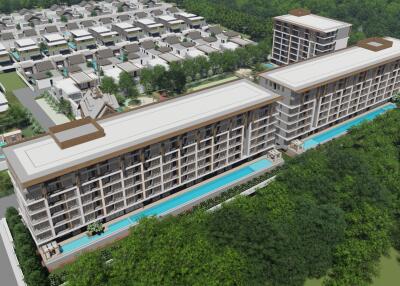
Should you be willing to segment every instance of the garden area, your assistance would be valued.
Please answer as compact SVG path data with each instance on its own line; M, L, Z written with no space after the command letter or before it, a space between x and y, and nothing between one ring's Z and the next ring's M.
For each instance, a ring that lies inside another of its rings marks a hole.
M5 94L9 104L9 109L5 112L0 115L0 133L7 132L17 128L22 130L22 135L25 137L31 137L43 131L40 126L29 112L21 104L15 96L13 92L15 90L27 87L23 80L20 78L16 72L11 72L9 73L0 73L0 82L6 90Z

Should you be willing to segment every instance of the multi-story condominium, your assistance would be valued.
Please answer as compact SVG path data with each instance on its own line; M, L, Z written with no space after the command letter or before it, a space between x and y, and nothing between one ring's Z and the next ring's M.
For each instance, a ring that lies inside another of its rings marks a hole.
M119 42L120 38L119 34L115 31L111 31L111 30L104 26L96 26L98 27L93 27L89 28L89 32L94 36L100 45L109 46L115 45L115 43Z
M50 55L66 54L70 53L70 50L68 46L67 42L64 37L57 33L52 33L54 34L49 34L43 35L43 38L45 43L47 47L48 53Z
M370 109L389 101L393 95L400 90L400 40L392 38L372 38L361 41L355 46L346 49L279 68L260 74L260 84L283 97L278 104L278 124L277 143L283 147L287 146L293 139L301 139L350 118L365 112Z
M72 49L76 50L91 49L95 49L96 47L96 41L94 37L87 31L83 29L79 29L77 30L73 30L69 33L71 33L71 41L69 44Z
M286 15L274 17L274 30L272 54L271 61L278 65L284 65L296 62L310 58L314 56L342 49L347 47L347 43L351 27L351 24L311 14L308 10L302 9L292 10Z
M276 102L280 97L265 89L246 80L241 80L148 106L132 111L113 115L97 121L87 118L52 127L48 133L40 137L4 148L10 174L14 185L22 215L36 242L39 246L55 240L59 241L82 232L88 224L97 221L105 222L132 211L198 182L252 158L260 156L275 147Z
M25 38L27 39L19 39L15 41L15 45L14 50L12 53L13 57L18 61L35 60L41 59L42 55L39 47L35 41L29 38Z
M118 32L122 39L124 39L128 41L138 41L141 36L142 38L143 34L143 29L139 27L136 27L129 23L125 22L120 22L122 23L118 23L112 24L112 30Z

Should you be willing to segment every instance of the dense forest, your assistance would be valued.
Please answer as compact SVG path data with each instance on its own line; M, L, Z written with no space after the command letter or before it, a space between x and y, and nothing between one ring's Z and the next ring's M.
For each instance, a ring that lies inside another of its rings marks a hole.
M271 37L272 33L272 22L271 17L279 15L285 14L291 9L301 7L310 9L313 13L334 18L340 20L346 21L353 24L352 37L352 42L365 36L380 36L387 35L396 37L400 37L400 30L398 29L400 21L400 0L300 0L191 0L169 0L190 11L201 15L211 22L222 24L227 27L250 35L252 38L257 40Z
M400 249L400 215L400 110L394 110L374 121L353 129L350 134L326 144L288 161L278 175L276 181L250 198L238 199L212 214L199 210L176 217L170 217L160 221L154 218L146 219L133 229L130 236L108 248L80 256L76 262L51 275L53 281L68 280L70 286L111 285L302 285L307 278L325 277L324 285L368 285L378 272L379 258L387 252L391 246Z

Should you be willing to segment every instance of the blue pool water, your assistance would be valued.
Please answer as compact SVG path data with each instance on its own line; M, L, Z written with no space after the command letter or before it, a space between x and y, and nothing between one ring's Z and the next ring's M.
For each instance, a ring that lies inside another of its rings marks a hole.
M265 63L264 66L269 69L272 69L278 66L274 65L276 64L270 63Z
M220 188L242 179L253 173L266 169L272 166L272 162L266 159L262 159L239 169L200 186L178 196L168 199L163 202L108 226L107 230L102 234L90 237L84 236L63 245L60 250L64 253L67 253L89 244L92 242L117 231L131 226L137 223L141 218L149 216L158 216L164 214L182 206L192 201L208 194Z
M76 50L76 44L72 42L68 42L68 45L71 49Z
M389 110L396 108L396 104L389 104L370 112L365 114L355 119L349 121L343 124L331 129L311 137L305 140L303 145L305 150L315 147L318 145L328 141L331 139L344 134L352 127L356 126L366 121L372 120L376 117L384 113Z
M16 51L14 51L11 53L14 58L18 61L19 61L20 57L19 53Z

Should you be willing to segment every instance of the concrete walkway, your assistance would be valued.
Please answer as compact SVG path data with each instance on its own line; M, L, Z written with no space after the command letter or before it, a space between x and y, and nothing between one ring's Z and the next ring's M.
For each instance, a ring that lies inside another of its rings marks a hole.
M48 131L49 127L56 125L56 124L46 113L39 105L35 100L35 99L38 95L40 95L33 91L29 88L22 88L24 89L19 89L14 91L14 94L24 107L26 108L31 112L33 116L38 122L45 131Z

